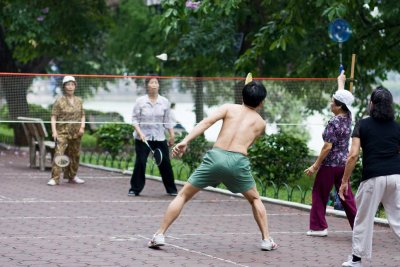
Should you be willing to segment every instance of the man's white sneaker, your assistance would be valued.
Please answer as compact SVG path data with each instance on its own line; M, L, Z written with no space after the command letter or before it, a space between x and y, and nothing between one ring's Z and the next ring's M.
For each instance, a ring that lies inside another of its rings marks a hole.
M165 244L165 236L162 234L155 234L151 240L149 241L148 246L150 248L155 248L166 245Z
M278 248L278 245L274 242L272 238L270 236L270 238L266 240L262 240L261 243L261 249L264 250L269 251L274 250Z
M326 229L318 231L312 230L307 231L307 236L311 236L324 237L328 236L328 230Z
M345 267L362 267L361 261L357 261L355 262L354 263L353 258L351 254L348 258L349 259L345 262L343 262L342 266Z
M69 180L69 183L82 184L86 182L82 179L81 179L77 176L73 177L75 178Z
M58 185L58 184L54 179L50 179L47 184L47 185L52 186Z

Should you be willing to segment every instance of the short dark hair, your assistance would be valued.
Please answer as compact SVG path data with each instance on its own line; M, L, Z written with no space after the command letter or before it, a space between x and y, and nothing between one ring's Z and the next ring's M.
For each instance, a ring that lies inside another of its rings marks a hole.
M350 113L350 111L346 105L342 102L334 98L333 98L335 105L341 107L342 110L347 113Z
M267 95L267 91L265 87L260 83L256 81L253 81L245 85L242 91L243 103L247 106L255 108L256 107L265 99Z
M372 107L371 105L369 113L372 118L382 121L392 121L394 120L394 116L393 97L390 91L384 87L382 86L378 86L372 93L370 99L372 103Z
M158 81L159 80L159 76L156 74L151 73L153 74L148 74L145 79L145 86L147 86L150 81L150 80L155 79Z

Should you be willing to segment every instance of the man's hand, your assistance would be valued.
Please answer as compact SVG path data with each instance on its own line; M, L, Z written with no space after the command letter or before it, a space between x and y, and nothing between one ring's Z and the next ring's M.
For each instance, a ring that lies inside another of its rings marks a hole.
M175 157L182 157L183 153L186 151L187 147L187 143L185 142L181 142L179 143L175 146L173 147L172 152L172 156Z
M342 181L341 187L340 185L339 192L338 192L340 199L341 197L341 200L345 201L345 195L344 197L345 193L347 196L348 188L348 183L343 183Z

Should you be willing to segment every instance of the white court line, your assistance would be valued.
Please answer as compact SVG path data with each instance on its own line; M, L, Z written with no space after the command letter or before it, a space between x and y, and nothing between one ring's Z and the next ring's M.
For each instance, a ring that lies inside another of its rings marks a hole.
M52 239L71 238L88 238L97 237L104 238L109 236L101 235L69 235L71 236L65 235L53 235L51 236L7 236L0 236L0 240L13 239Z
M145 215L131 216L125 215L117 216L119 215L113 216L26 216L0 217L0 221L11 220L30 220L39 219L37 220L46 219L96 219L94 220L103 219L111 219L118 218L122 219L137 218L161 218L165 215ZM253 214L212 214L184 215L184 214L179 217L192 217L190 218L197 217L253 217ZM291 214L268 214L268 216L300 216L296 212ZM308 217L308 214L303 215Z
M222 261L228 263L230 263L237 266L248 267L247 265L244 265L230 260L214 256L203 252L190 249L175 245L167 243L164 243L167 245L184 251L200 255L205 256L212 259ZM146 240L150 240L151 239L140 235L137 235L137 236Z
M114 180L117 179L130 179L130 177L120 175L122 176L98 176L100 177L95 176L91 177L92 176L84 176L84 179L95 179L93 180L101 179L107 180L106 179ZM12 177L12 175L15 175L15 173L11 174L5 174L3 173L6 178L6 176L10 176L9 178L16 179L48 179L48 177L46 176L39 176L41 175L35 176L36 175L24 176ZM67 181L66 178L65 180Z
M24 200L0 200L0 204L5 203L17 204L24 203L22 204L31 203L168 203L172 201L172 197L171 199L165 200L130 200L75 200L30 200L32 199ZM209 203L230 202L246 202L242 199L237 199L239 200L232 199L230 200L191 200L191 203Z

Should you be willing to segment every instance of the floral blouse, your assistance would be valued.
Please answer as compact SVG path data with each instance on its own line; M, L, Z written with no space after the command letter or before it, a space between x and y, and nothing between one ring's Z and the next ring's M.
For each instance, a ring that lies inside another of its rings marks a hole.
M351 128L352 120L350 114L346 116L336 116L330 119L322 135L324 142L332 143L332 148L322 163L322 165L327 166L343 166L344 168L347 159L349 144L351 133Z

